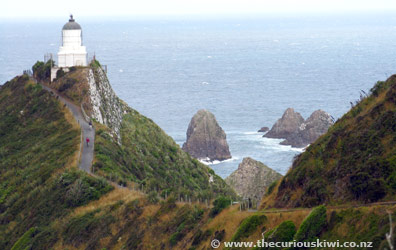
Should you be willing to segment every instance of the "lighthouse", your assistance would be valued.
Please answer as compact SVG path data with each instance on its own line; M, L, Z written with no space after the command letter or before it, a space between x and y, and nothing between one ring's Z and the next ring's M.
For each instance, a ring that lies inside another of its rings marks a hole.
M82 42L82 30L80 25L73 19L73 15L70 15L69 21L63 26L62 31L62 43L59 49L58 56L58 67L61 68L76 66L87 66L87 55L86 48Z

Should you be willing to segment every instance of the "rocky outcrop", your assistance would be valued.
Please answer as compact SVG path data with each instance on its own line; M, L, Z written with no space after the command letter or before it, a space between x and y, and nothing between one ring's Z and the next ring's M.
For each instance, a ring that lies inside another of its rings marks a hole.
M123 114L123 105L113 90L103 69L98 65L94 65L89 69L88 78L90 105L89 110L91 110L90 116L98 122L107 126L113 131L114 135L120 143L121 141L121 137L120 132Z
M326 133L329 127L334 123L333 119L330 114L322 110L317 110L313 112L309 118L305 122L301 115L293 110L292 108L288 108L283 115L282 118L277 121L268 133L263 136L269 138L279 138L286 139L280 143L283 145L290 145L293 147L304 147L310 144L320 137L322 134Z
M282 117L275 123L269 132L264 135L264 137L271 138L287 138L295 133L298 129L304 122L304 119L299 112L295 112L293 108L288 108L284 113Z
M262 198L265 193L267 188L275 181L281 178L281 174L280 174L268 167L262 163L251 158L248 157L243 159L242 163L239 164L238 169L225 179L226 183L232 187L240 197L250 198L258 200Z
M257 131L260 132L265 132L269 131L269 128L267 127L263 127L259 130Z
M315 110L311 115L299 128L295 134L293 134L280 143L283 145L290 145L293 147L304 147L312 143L316 140L322 135L327 132L328 128L334 123L332 118L329 114L322 110Z
M226 140L226 135L222 128L218 124L214 115L210 112L206 110L199 110L192 118L188 127L187 134L187 139L182 148L186 152L187 152L193 157L198 159L207 161L222 160L230 159L231 157L228 144Z

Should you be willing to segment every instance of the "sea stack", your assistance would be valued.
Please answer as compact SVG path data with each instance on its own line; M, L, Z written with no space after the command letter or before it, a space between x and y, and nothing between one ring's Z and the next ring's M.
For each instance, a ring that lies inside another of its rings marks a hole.
M330 114L322 110L315 110L306 121L299 113L295 112L292 108L288 108L283 115L281 119L276 122L268 133L263 136L269 138L277 138L286 139L279 144L286 145L290 145L293 147L303 148L312 143L316 140L322 135L327 132L328 128L334 123L333 119Z
M304 147L312 143L316 140L322 135L327 132L328 129L334 122L330 114L322 110L315 110L310 116L299 128L294 134L288 137L285 141L281 142L282 145L290 145L293 147Z
M295 112L293 108L288 108L284 113L282 117L274 124L270 131L262 137L284 139L295 133L304 122L304 119L299 112Z
M247 157L242 160L242 163L239 164L238 169L225 179L226 183L232 187L239 196L246 198L250 198L258 200L262 198L265 193L267 188L275 181L281 178L282 175L273 170L262 163L251 158Z
M221 161L232 158L231 157L228 144L226 140L226 135L222 128L218 124L215 117L212 113L207 110L199 110L192 118L188 127L187 134L187 139L182 148L186 152L188 152L191 156L200 160L209 161L211 162L217 160Z

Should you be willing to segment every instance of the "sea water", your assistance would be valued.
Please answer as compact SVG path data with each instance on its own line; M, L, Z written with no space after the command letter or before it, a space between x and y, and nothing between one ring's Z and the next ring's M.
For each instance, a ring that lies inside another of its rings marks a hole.
M284 175L291 165L293 157L303 150L279 145L280 140L264 138L256 131L264 126L271 127L289 106L307 118L314 110L323 109L337 119L350 109L350 102L358 99L361 90L367 91L379 80L384 80L396 71L396 18L389 14L287 17L271 17L177 18L143 19L93 18L87 19L76 17L83 30L83 40L91 58L95 54L102 65L107 65L109 79L117 95L132 107L153 120L181 146L185 140L187 128L191 118L200 109L207 109L214 113L220 126L225 130L233 159L210 165L223 179L235 170L244 157L251 157L262 162ZM28 69L38 60L42 60L45 53L57 53L61 40L61 30L69 18L46 20L0 20L0 83L4 82Z

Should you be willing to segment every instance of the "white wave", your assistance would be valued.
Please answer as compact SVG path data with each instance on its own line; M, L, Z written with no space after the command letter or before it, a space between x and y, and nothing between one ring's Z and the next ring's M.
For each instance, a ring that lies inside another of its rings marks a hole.
M122 73L123 71L123 69L120 69L119 72Z
M269 149L271 149L275 151L291 151L302 152L306 149L304 148L295 148L289 145L283 145L279 144L285 139L276 139L263 137L261 142L262 148Z
M210 159L206 158L208 159L198 159L200 162L206 165L211 166L209 165L214 165L227 162L231 162L239 160L239 157L233 157L231 158L226 160L220 161L218 160L210 161Z
M202 85L209 85L211 83L207 82L203 81L205 82L202 82Z
M243 132L243 134L248 135L260 135L260 133L256 131L252 132Z

